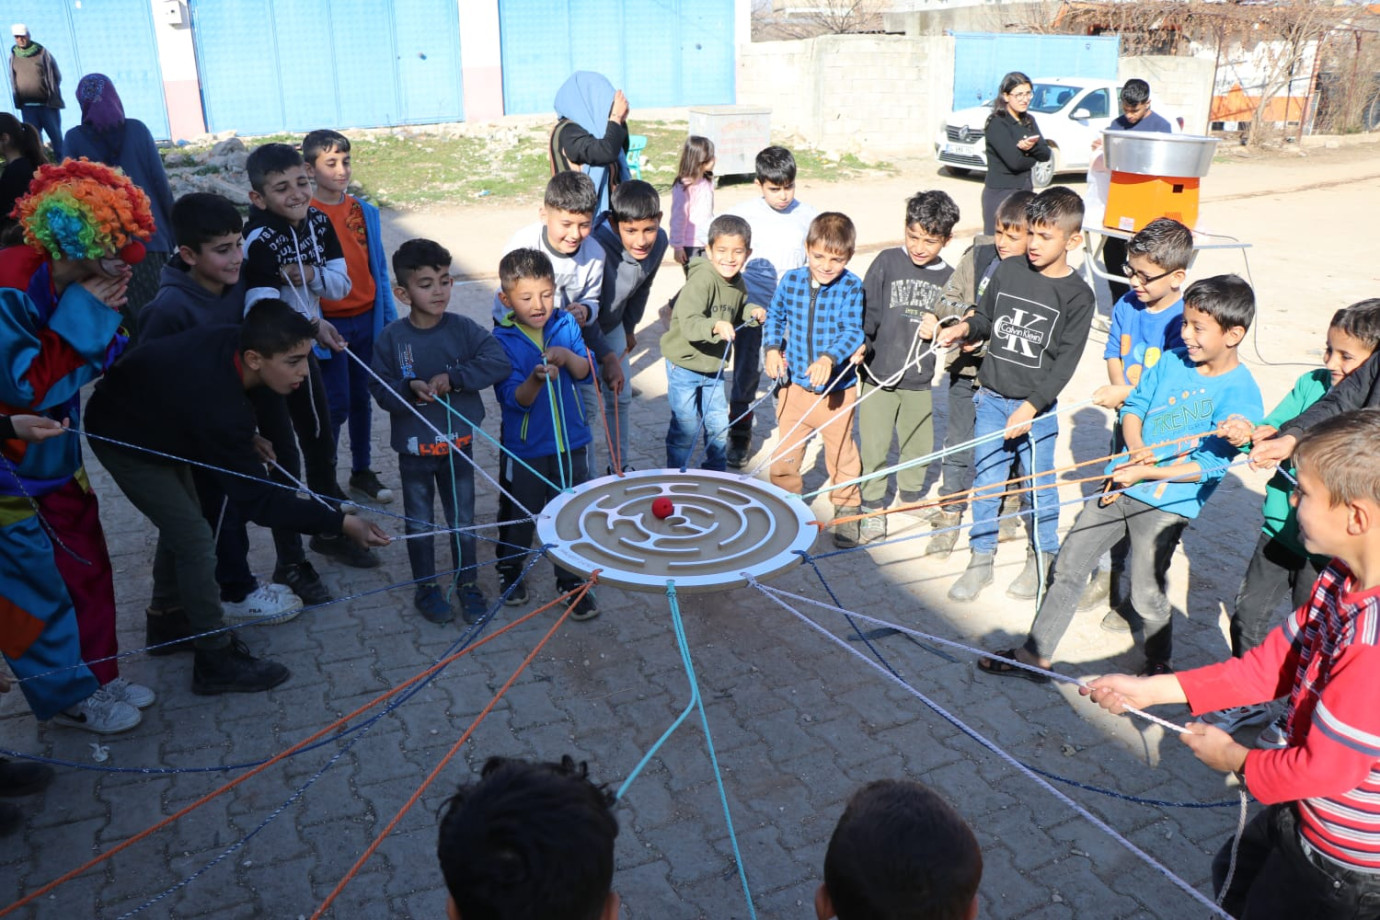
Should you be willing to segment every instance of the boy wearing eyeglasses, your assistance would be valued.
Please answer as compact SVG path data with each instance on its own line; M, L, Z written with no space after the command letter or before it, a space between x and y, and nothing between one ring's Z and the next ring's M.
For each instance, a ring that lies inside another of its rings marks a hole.
M1183 311L1182 289L1193 250L1192 232L1184 224L1165 217L1151 222L1127 242L1122 270L1128 279L1129 289L1114 304L1105 353L1109 383L1095 391L1093 398L1096 405L1115 410L1121 407L1142 376L1169 349L1182 347L1181 327ZM1113 611L1121 607L1125 600L1120 590L1121 573L1125 570L1128 542L1121 541L1103 558L1078 603L1079 610L1089 610L1108 598ZM1124 449L1119 420L1113 426L1112 454ZM1127 619L1113 612L1105 623L1109 628L1124 629Z

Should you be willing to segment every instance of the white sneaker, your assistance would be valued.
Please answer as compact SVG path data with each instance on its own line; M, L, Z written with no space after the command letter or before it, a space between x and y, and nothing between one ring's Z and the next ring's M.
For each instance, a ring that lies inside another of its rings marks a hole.
M273 625L287 622L297 616L303 608L302 601L289 590L280 592L278 585L268 586L260 585L240 602L221 602L225 620L240 622L272 617L263 621L265 625Z
M1263 704L1233 707L1205 714L1202 718L1203 722L1213 725L1230 734L1245 726L1262 723L1270 719L1271 712L1268 706Z
M79 728L99 734L113 734L129 730L138 725L142 718L140 712L135 706L114 699L98 691L90 697L54 716L53 723L68 727Z
M97 691L98 694L115 701L125 703L140 709L149 708L156 700L156 695L150 688L129 681L122 676L111 681Z

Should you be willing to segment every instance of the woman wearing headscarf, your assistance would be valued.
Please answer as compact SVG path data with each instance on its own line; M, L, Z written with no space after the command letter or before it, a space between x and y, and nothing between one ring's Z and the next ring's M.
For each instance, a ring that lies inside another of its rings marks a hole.
M97 72L83 76L76 89L81 112L81 124L68 131L65 137L65 153L72 158L84 157L122 170L148 197L156 228L153 237L147 242L147 257L135 267L128 291L128 302L122 310L130 337L135 335L138 312L156 295L161 268L175 248L170 214L174 199L159 152L149 129L139 120L126 117L120 97L108 77Z
M553 172L579 168L591 178L599 196L599 213L607 211L611 189L630 176L626 160L629 142L626 123L629 107L625 97L603 74L578 70L558 90L555 100L555 110L560 119L551 134L551 152Z

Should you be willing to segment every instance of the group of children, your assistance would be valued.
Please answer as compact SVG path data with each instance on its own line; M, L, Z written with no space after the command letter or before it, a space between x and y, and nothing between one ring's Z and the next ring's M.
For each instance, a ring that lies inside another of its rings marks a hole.
M1079 603L1129 571L1130 597L1103 625L1142 631L1146 661L1139 678L1107 677L1090 692L1106 707L1187 700L1217 723L1186 738L1208 764L1242 769L1261 800L1301 804L1271 811L1231 897L1256 904L1266 853L1297 822L1302 856L1365 894L1380 856L1367 824L1372 795L1361 767L1380 757L1372 714L1356 705L1374 638L1379 471L1369 466L1380 427L1374 406L1380 300L1339 310L1328 331L1326 369L1306 374L1271 416L1237 354L1256 313L1251 288L1230 274L1187 283L1193 234L1175 220L1154 220L1127 243L1128 294L1115 304L1098 404L1119 410L1104 481L1060 543L1054 462L1058 404L1086 344L1094 297L1067 259L1081 241L1082 200L1066 187L1012 195L998 207L996 236L978 240L954 269L940 258L960 215L949 195L927 190L906 201L903 246L881 252L861 279L848 270L857 234L846 214L816 213L794 198L795 163L788 150L771 146L757 156L756 198L711 220L713 148L687 143L668 239L659 193L641 180L616 184L604 213L588 176L562 171L548 182L538 222L514 235L501 261L491 329L449 311L452 257L438 242L410 239L386 260L377 209L350 195L350 142L337 132L316 131L302 145L264 144L247 161L254 207L248 223L218 195L185 195L172 211L177 247L131 349L118 310L151 222L142 193L113 171L81 161L42 167L16 210L25 245L0 251L0 318L11 346L0 545L12 604L36 625L4 649L36 716L105 733L132 728L155 693L117 676L110 562L74 435L80 386L100 376L84 419L93 452L159 533L145 634L155 653L194 651L192 690L202 694L267 690L289 677L283 664L254 657L226 624L265 617L281 622L330 597L301 545L350 565L372 567L388 537L349 509L336 469L340 431L350 432L349 490L379 504L394 497L371 468L371 397L390 417L418 612L433 623L454 617L435 567L433 502L442 500L461 616L474 623L490 606L477 578L473 440L491 387L502 412L498 568L503 603L524 604L533 510L592 475L596 423L607 429L608 474L629 468L630 355L659 265L670 247L687 272L661 338L670 409L665 466L719 470L746 466L761 371L772 380L780 439L768 460L772 483L799 496L807 439L819 434L831 480L835 543L846 548L885 538L886 456L899 443L898 500L918 503L933 441L931 386L938 351L948 349L949 410L942 492L930 552L949 553L964 505L972 504L971 560L949 597L970 602L991 582L1001 518L1030 517L1028 562L1007 593L1040 600L1027 642L978 661L983 673L1041 681ZM1260 461L1288 460L1267 490L1265 524L1231 617L1233 662L1175 677L1166 573L1176 546L1231 464L1249 444ZM1222 731L1270 718L1269 700L1288 694L1289 704L1261 741L1318 755L1307 769L1268 751L1248 754ZM261 585L248 566L248 520L274 530L274 583ZM848 916L846 884L826 881L819 916ZM1298 610L1282 629L1268 630L1273 605L1288 595ZM591 590L571 610L578 621L600 612ZM1027 492L1028 512L1004 511L1004 496ZM581 578L557 565L557 589L572 590Z

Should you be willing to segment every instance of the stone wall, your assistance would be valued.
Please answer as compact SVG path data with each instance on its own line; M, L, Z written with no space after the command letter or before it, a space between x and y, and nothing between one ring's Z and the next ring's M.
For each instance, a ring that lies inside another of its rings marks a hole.
M948 112L953 63L953 39L943 36L832 35L796 41L762 42L740 46L737 79L738 103L771 107L773 129L794 132L815 146L831 151L888 155L930 155L936 128Z

